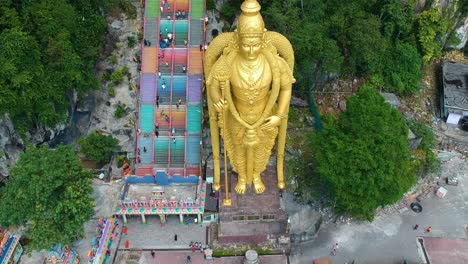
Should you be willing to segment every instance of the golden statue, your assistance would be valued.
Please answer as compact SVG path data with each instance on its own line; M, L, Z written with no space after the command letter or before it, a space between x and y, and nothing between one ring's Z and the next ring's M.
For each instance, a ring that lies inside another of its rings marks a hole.
M237 31L221 34L212 42L206 52L205 59L205 71L208 103L214 162L214 190L220 190L220 145L219 138L220 132L223 139L225 151L238 178L235 190L239 195L245 193L247 185L253 184L256 194L264 192L265 187L260 175L266 168L277 136L278 136L277 157L277 167L278 189L284 189L285 185L283 170L284 155L287 127L287 122L292 85L295 81L293 74L294 56L292 47L288 40L279 33L266 31L260 12L260 4L255 0L245 0L241 7L242 13L239 17Z

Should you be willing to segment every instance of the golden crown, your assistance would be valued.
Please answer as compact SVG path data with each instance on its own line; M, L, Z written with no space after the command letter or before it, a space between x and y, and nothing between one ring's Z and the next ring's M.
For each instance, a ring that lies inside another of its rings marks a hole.
M237 30L238 34L242 36L256 36L261 35L265 32L265 28L262 16L259 12L261 8L260 4L255 0L245 0L241 6L242 13L239 18Z

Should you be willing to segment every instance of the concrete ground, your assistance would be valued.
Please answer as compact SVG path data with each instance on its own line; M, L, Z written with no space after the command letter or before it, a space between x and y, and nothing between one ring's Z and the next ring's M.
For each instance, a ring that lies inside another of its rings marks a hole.
M147 223L142 225L141 218L137 217L128 217L128 235L123 235L119 245L119 249L124 249L125 240L129 240L129 248L132 249L190 249L189 244L191 241L196 242L202 242L205 246L206 242L206 229L207 225L188 224L182 225L179 224L179 220L177 215L169 215L165 225L161 225L159 218L159 216L146 216ZM174 241L174 235L177 234L177 241Z
M161 226L158 216L153 216L147 217L147 224L142 224L140 218L134 217L128 219L128 235L122 235L121 237L116 256L113 263L129 263L152 264L186 264L187 256L191 256L191 263L196 264L208 263L213 264L243 264L243 256L209 260L204 259L203 253L199 252L191 252L189 245L190 242L200 242L206 246L206 239L207 225L199 225L193 224L179 225L178 216L169 216L166 224ZM275 264L287 264L286 256L260 256L262 263ZM129 251L125 250L125 241L129 240ZM155 250L155 259L151 255L151 250ZM174 234L177 234L177 241L174 240Z
M392 213L378 216L372 223L366 222L356 222L336 224L330 224L323 227L314 241L305 242L294 245L291 264L311 263L313 259L329 257L332 247L336 243L340 244L336 256L331 256L333 263L351 263L354 259L356 264L366 263L373 264L387 264L401 263L406 260L410 263L421 263L416 244L416 236L442 237L451 238L468 236L464 229L468 224L468 163L458 155L449 161L443 164L442 177L448 176L452 173L457 173L459 181L458 186L446 186L448 193L445 197L441 199L432 194L422 201L423 211L419 213L415 213L410 210L400 213ZM432 233L424 233L424 229L428 226L432 227ZM415 224L419 225L419 230L412 230Z
M243 264L243 256L219 258L209 260L205 260L203 254L198 252L193 253L190 251L175 251L171 252L165 251L166 252L155 251L155 257L151 257L151 251L141 251L137 252L120 252L118 257L115 263L122 263L120 264L128 263L151 264L187 264L187 256L190 256L191 260L190 264ZM273 264L287 264L286 256L278 256L259 256L260 263Z

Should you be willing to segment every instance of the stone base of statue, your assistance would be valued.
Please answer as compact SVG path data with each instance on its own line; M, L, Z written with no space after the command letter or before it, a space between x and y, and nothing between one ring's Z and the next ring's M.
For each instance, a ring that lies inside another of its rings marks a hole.
M266 187L265 192L257 195L253 189L253 185L249 186L245 194L239 195L235 192L234 188L237 181L237 175L231 172L229 186L229 194L232 202L231 206L223 206L223 199L226 197L224 183L221 188L219 198L219 212L218 241L220 244L231 243L250 243L254 244L277 241L282 236L286 236L287 228L287 215L280 207L280 193L277 187L276 164L272 164L276 158L270 160L270 163L262 174L262 179Z

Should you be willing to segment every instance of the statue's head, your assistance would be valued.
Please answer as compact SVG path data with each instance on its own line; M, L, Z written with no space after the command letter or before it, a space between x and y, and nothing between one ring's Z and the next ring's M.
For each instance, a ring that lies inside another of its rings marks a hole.
M241 6L242 13L239 18L238 22L237 31L239 43L239 48L241 55L245 58L249 60L253 60L257 58L261 51L264 38L266 30L264 24L261 14L259 13L260 9L260 4L255 0L245 0Z

